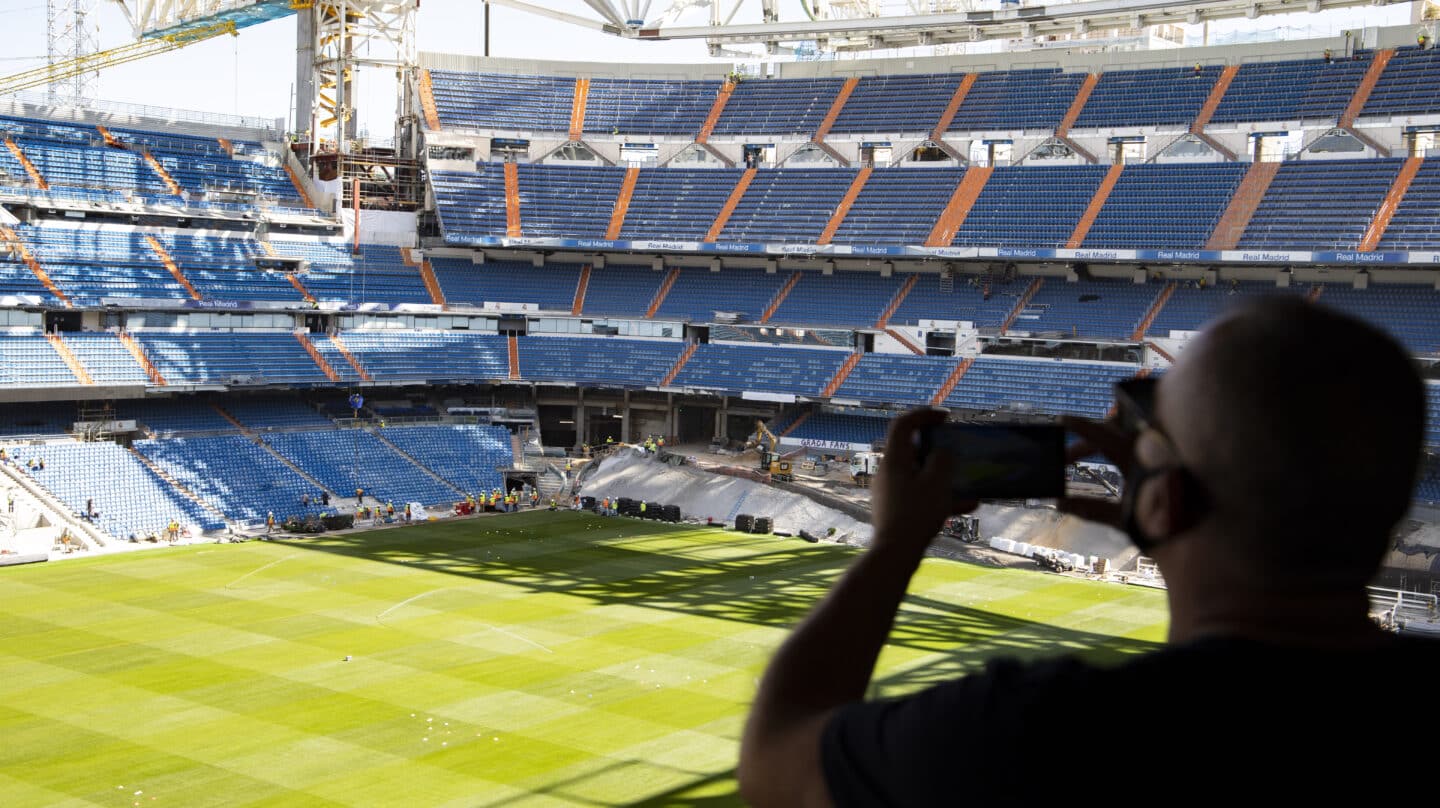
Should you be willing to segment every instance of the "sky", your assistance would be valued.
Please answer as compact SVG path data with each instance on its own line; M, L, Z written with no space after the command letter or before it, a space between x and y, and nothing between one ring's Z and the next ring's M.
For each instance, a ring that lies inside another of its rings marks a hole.
M295 19L291 17L244 29L238 37L224 36L177 51L103 71L94 79L92 98L201 111L278 118L287 116L295 73ZM491 12L491 56L558 60L607 61L619 63L712 61L702 41L635 42L494 5ZM417 34L420 50L477 54L482 52L483 6L478 0L425 0L417 16ZM1380 8L1361 8L1316 15L1297 14L1211 24L1212 42L1228 33L1250 29L1287 29L1288 36L1321 35L1349 26L1403 24L1409 20L1409 2ZM0 76L43 64L46 47L46 8L44 0L0 0L0 27L8 31L9 50L0 53ZM92 20L97 27L100 48L114 47L134 40L124 13L110 0L96 0ZM393 88L380 81L361 86L360 108L374 111L365 117L380 127L393 111ZM580 0L531 0L536 3L569 10L585 9ZM685 25L704 19L705 11L692 11ZM651 17L667 6L667 0L656 0ZM746 8L735 21L749 21Z

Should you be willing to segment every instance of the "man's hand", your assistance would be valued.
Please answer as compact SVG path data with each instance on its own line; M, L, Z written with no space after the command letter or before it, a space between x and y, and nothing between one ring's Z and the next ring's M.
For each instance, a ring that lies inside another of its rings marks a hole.
M1128 476L1134 461L1135 435L1120 428L1112 421L1103 422L1067 416L1061 418L1061 425L1082 438L1067 451L1066 463L1073 463L1098 452ZM1057 509L1065 513L1121 530L1122 514L1121 504L1113 500L1088 497L1073 497L1067 496L1057 501Z
M941 529L947 517L972 510L978 505L973 501L951 501L951 470L954 460L944 451L931 452L923 467L918 464L916 456L916 435L922 428L943 425L947 414L939 410L911 410L893 421L887 438L885 458L873 484L872 506L873 546L877 549L897 548L912 551L918 556Z

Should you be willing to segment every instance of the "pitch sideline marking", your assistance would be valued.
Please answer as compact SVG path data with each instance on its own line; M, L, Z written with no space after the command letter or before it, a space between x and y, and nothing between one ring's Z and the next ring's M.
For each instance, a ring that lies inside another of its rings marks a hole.
M227 590L234 587L237 584L258 573L270 568L283 562L299 556L299 554L293 554L270 562L246 574L226 585Z
M487 628L536 647L548 653L554 654L553 650L537 642L503 628L486 624L481 624L487 626Z

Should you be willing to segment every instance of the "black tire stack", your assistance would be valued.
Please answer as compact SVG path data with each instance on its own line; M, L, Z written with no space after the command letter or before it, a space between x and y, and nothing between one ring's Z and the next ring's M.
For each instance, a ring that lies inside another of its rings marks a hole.
M665 505L660 508L662 522L677 523L681 520L681 512L679 506L675 505Z
M773 526L773 520L769 517L764 517L745 514L741 514L736 516L735 528L738 532L760 534L768 534L772 532Z
M755 517L751 533L760 534L770 534L773 529L773 520L769 517Z
M622 497L618 501L616 505L616 511L622 516L640 517L640 501Z
M581 499L581 503L582 509L587 510L594 511L597 505L597 501L595 497L587 496L583 496Z

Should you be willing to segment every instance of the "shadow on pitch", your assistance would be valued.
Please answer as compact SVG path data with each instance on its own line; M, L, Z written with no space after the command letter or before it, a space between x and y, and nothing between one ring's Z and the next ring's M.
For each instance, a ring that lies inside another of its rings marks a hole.
M589 599L599 605L623 604L779 628L792 626L804 616L854 558L853 550L796 541L778 548L771 541L746 553L739 534L716 531L715 538L741 553L716 559L713 544L694 539L693 551L649 539L670 539L675 528L640 520L533 512L509 516L427 525L422 529L396 529L295 541L289 546L462 576L519 587L535 593L553 593ZM1103 662L1155 648L1154 643L1067 629L911 594L897 619L888 644L927 655L926 664L885 676L876 682L880 693L909 690L979 669L986 660L999 656L1031 657L1072 651Z

